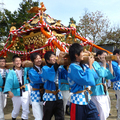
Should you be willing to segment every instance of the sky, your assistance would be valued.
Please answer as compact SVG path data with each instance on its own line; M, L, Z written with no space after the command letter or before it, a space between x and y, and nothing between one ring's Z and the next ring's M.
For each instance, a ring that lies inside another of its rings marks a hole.
M80 15L82 17L84 14L86 9L89 12L96 12L97 10L102 12L106 18L106 15L111 23L110 25L120 25L120 0L39 0L39 1L44 3L45 7L47 8L46 13L50 15L53 19L54 18L58 20L61 20L61 24L62 23L66 26L68 26L71 16L72 17L76 20L77 24L78 23L80 19ZM19 4L23 1L21 0L0 0L0 3L4 3L3 7L11 11L12 12L18 9L19 8ZM36 1L38 0L34 0L32 1ZM0 6L1 8L1 4Z

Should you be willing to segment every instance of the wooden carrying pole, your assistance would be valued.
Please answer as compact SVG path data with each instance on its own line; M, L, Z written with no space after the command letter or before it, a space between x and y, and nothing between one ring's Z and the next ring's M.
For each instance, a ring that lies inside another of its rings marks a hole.
M70 60L69 54L66 54L64 58L60 61L60 65L70 65L71 61ZM117 56L113 55L109 55L105 57L106 61L108 61L117 60ZM33 63L31 61L27 61L26 63L25 61L24 67L33 67ZM88 54L84 54L86 55L82 58L85 59L81 62L85 64L85 63L89 63L88 62L89 57L88 59L89 55ZM10 62L6 63L6 68L12 68L13 66L13 62ZM44 59L42 59L42 65L45 65L46 64ZM99 62L100 61L98 57L94 57L96 62L97 60Z

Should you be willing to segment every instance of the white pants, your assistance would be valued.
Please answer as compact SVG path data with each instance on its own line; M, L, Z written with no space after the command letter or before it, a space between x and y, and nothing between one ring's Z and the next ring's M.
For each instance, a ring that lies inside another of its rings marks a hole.
M33 115L35 118L35 120L42 120L43 118L43 102L32 102L32 107Z
M107 95L101 95L99 96L92 96L91 99L94 103L96 106L100 116L100 120L106 120L109 115L110 111L110 105L109 100Z
M31 94L32 86L30 86L30 82L29 84L27 84L29 96L29 103L31 106L31 103L32 105L30 96Z
M68 99L70 96L70 92L68 91L61 91L63 96L63 101L64 109L64 113L66 110L66 106Z
M4 92L0 92L0 120L4 120L4 114L3 110L6 105L7 97L7 95L5 94L2 93Z
M26 92L23 92L21 97L19 96L14 96L12 99L13 105L12 118L16 118L18 116L20 109L21 105L22 107L22 113L21 118L24 119L28 119L29 109L29 98L28 91L24 91Z
M111 87L111 80L108 80L108 87Z
M111 101L109 95L107 95L109 105L109 109L111 109Z
M117 95L117 101L116 108L118 111L118 119L120 119L120 91L119 90L115 90L115 92Z

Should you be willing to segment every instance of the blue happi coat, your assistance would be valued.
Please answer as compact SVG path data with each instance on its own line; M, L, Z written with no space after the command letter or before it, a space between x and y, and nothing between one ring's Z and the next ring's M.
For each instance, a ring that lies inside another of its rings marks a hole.
M10 69L6 80L4 91L4 93L5 93L9 91L11 91L14 95L15 96L20 96L20 87L19 82L17 78L17 76L14 70L12 69L11 71ZM27 73L30 68L24 68L24 82L25 87L26 86L25 89L25 91L28 91L28 88L26 84L25 86L26 83L27 85L29 82L27 78Z
M58 70L58 78L60 82L60 89L61 91L65 91L69 90L69 86L67 78L68 76L68 71L63 67L65 66L61 65Z
M30 85L34 88L40 89L40 84L43 83L42 80L41 74L40 74L33 68L32 67L29 71L28 75L30 80Z
M113 90L120 90L120 67L116 61L112 61L112 65L114 73L114 79L111 79L112 82L114 82L113 85Z
M83 65L83 70L81 67L79 64L80 63L71 63L68 70L68 80L71 90L70 90L71 92L76 93L78 91L82 91L87 87L90 86L95 86L95 79L99 78L98 77L96 73L92 68L92 70L88 67L85 65ZM75 104L83 105L87 105L88 103L85 98L85 96L84 92L81 93L75 94L74 93L71 97L71 102ZM90 95L87 91L87 94L90 102L91 97L90 99Z
M44 83L44 89L52 91L56 91L56 87L55 82L57 82L58 79L57 76L58 78L57 73L54 68L54 65L53 65L50 67L46 65L42 67L42 73L41 74L43 79L42 80ZM46 101L56 101L56 96L52 93L47 93L45 92L43 96L43 100ZM59 92L58 95L58 99L62 99L63 98L61 92ZM60 82L58 80L58 89L60 89L59 86L60 86Z
M2 90L3 84L3 79L1 73L0 76L0 92L4 91ZM8 74L6 71L6 79Z
M28 75L30 80L30 85L33 87L31 88L35 88L40 89L40 84L43 83L42 80L41 74L40 74L33 68L32 67L29 71ZM41 100L40 91L38 90L34 90L36 91L31 91L31 101L34 102L40 102Z
M110 79L114 77L113 76L108 68L105 69L104 67L100 66L101 65L97 62L95 61L94 60L93 67L98 75L98 79L95 79L95 84L96 86L91 87L92 94L90 95L92 96L105 95L104 88L102 84L100 85L96 85L102 83L102 79L104 79L104 84L106 84L106 79Z

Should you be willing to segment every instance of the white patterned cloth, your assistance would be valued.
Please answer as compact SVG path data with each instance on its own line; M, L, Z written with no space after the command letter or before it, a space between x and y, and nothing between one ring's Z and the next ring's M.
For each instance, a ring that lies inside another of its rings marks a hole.
M31 91L31 101L34 102L40 102L40 91L38 90L36 91Z
M82 93L76 94L72 94L71 97L71 102L75 104L82 105L87 105L89 103L87 102L86 101L85 96L83 91ZM88 100L89 102L91 98L89 93L87 92L86 92L88 96Z
M109 116L110 111L109 98L108 97L110 96L106 95L100 95L98 96L92 96L91 99L94 103L96 106L99 113L100 119L102 120L106 120Z
M64 114L66 111L66 107L69 96L70 98L70 93L67 89L66 91L61 91L61 92L63 96L63 100L64 110Z
M120 90L120 79L119 81L115 81L113 84L113 90Z
M111 80L109 78L108 81L107 86L110 87L111 87Z
M55 95L52 93L44 93L43 98L44 101L56 101L57 99L56 100L56 95ZM62 93L60 91L58 94L58 99L60 99L58 100L63 99Z
M7 97L7 95L2 92L0 92L0 120L4 120L4 111L3 110L6 105Z

